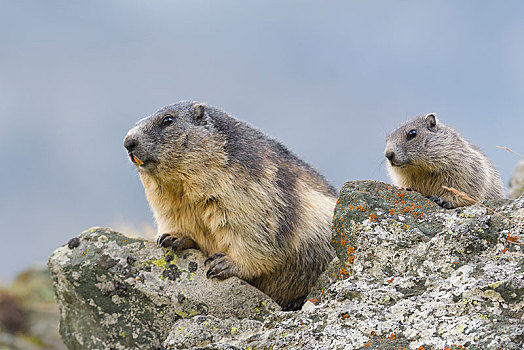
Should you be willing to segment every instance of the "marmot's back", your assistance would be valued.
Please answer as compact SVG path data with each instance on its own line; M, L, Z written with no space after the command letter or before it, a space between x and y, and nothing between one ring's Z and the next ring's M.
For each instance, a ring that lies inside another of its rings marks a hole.
M141 121L128 133L124 143L133 162L137 167L158 226L158 240L161 245L182 249L197 247L210 257L209 277L226 278L234 275L246 280L271 296L284 308L294 309L300 306L312 285L334 256L330 243L331 220L336 199L336 192L321 175L277 141L216 108L193 102L180 102L162 109L152 116Z
M387 136L385 154L388 159L388 171L394 183L399 186L415 190L429 197L445 207L471 205L473 203L442 188L442 186L452 187L467 194L476 200L499 199L504 197L504 188L498 172L484 154L477 148L464 139L453 129L439 122L433 113L425 116L420 116L405 123Z

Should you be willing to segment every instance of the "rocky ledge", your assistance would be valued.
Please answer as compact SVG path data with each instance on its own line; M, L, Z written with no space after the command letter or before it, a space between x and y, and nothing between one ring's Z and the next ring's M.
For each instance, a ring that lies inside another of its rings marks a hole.
M333 243L338 257L321 279L301 311L284 313L270 298L248 284L236 278L220 281L205 279L204 256L194 249L174 254L143 240L129 238L108 229L96 228L85 232L54 252L49 261L61 317L60 331L66 345L71 349L99 348L112 349L175 349L194 348L217 349L479 349L522 349L524 342L523 306L524 280L524 261L521 247L524 221L524 198L485 203L504 218L479 205L453 210L442 209L418 194L376 181L347 182L341 190L333 222Z

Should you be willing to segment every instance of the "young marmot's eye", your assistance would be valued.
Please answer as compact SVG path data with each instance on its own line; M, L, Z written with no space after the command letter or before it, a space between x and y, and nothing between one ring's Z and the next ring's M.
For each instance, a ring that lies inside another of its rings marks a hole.
M173 123L174 120L172 116L170 115L166 115L163 119L161 124L163 125L161 126L167 126Z
M406 135L407 140L410 140L416 137L417 133L416 129L414 129L410 130L407 134L407 137Z

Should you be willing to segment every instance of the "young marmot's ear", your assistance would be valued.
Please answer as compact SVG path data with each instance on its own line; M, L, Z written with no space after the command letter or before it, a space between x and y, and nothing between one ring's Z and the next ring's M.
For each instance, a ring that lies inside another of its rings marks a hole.
M436 116L434 113L430 113L425 116L425 121L428 129L431 130L436 130L437 122Z
M205 104L201 104L199 103L194 105L193 106L193 117L197 125L206 125L208 121L208 117L205 112L206 107Z

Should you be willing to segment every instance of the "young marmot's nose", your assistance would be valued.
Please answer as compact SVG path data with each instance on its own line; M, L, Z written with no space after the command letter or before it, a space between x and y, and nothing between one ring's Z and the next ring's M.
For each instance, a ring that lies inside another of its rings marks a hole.
M388 150L385 152L385 156L388 160L392 161L395 157L395 153L392 151L390 150Z
M126 137L124 141L124 147L130 152L132 152L136 147L138 143L138 142L135 138L130 135Z

